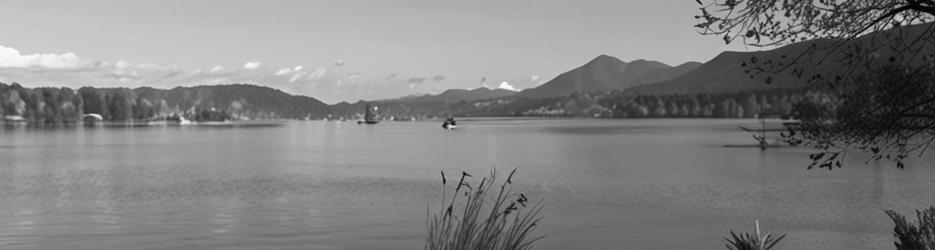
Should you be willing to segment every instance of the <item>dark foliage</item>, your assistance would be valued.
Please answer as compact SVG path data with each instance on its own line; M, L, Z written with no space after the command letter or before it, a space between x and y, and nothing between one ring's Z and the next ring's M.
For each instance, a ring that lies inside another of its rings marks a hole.
M794 111L803 121L799 129L799 135L809 144L824 151L812 156L814 166L831 169L832 166L840 167L844 156L848 150L854 149L866 151L872 154L871 160L890 160L895 162L898 167L904 167L903 161L911 152L917 152L920 156L935 138L935 72L930 68L901 68L893 66L886 66L854 76L851 84L841 85L831 90L829 95L824 98L809 98L795 106Z
M935 0L896 0L862 1L833 0L825 1L797 0L782 1L774 0L741 1L727 0L698 1L702 6L697 27L705 34L722 37L727 43L739 39L746 45L761 46L787 45L796 47L793 53L778 55L768 58L751 58L742 65L751 76L765 77L767 85L772 77L782 74L790 74L812 83L814 87L826 90L830 97L812 98L796 106L796 112L804 120L798 139L824 151L812 155L812 167L829 168L840 167L848 151L856 149L871 153L873 160L887 159L895 162L897 167L904 167L903 160L912 152L922 154L935 137L935 115L933 93L933 71L935 64Z
M922 211L916 210L917 224L907 221L905 216L899 214L891 210L885 212L893 221L895 225L893 235L898 239L894 243L898 250L935 250L935 207L931 207Z

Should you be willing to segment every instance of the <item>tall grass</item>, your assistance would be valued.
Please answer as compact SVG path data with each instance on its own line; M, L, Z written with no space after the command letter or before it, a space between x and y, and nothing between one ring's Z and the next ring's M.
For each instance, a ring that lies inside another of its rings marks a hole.
M543 207L542 201L530 205L528 199L523 193L512 193L512 179L518 170L514 168L504 182L497 184L497 169L491 169L489 176L483 178L473 187L470 174L462 171L460 179L450 194L445 172L441 172L443 191L440 208L432 214L427 206L427 224L428 230L424 249L532 249L533 243L542 238L531 235L543 217L540 212ZM498 185L498 190L494 189Z
M731 229L730 233L732 238L724 238L729 243L725 246L731 250L769 250L776 246L781 240L785 238L785 234L776 238L773 238L771 233L767 233L766 235L761 235L758 221L756 221L755 234L745 233L738 234L733 232Z
M916 215L918 224L907 221L905 216L899 214L891 210L887 210L886 214L894 221L895 225L893 235L898 239L894 243L897 250L935 250L935 206L921 211L917 210Z

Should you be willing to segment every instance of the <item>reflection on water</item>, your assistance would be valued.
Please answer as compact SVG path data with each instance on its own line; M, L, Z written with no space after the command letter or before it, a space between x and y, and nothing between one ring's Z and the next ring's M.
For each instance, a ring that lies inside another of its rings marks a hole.
M539 243L542 249L664 248L722 249L722 239L729 229L748 230L755 219L774 231L789 233L784 249L875 249L891 247L891 223L882 211L891 208L904 213L934 205L935 170L931 158L916 161L903 171L887 165L862 165L864 159L855 156L843 170L806 170L808 149L782 148L764 151L754 148L727 148L723 145L753 143L749 135L734 129L739 120L558 120L464 119L457 130L440 130L435 122L391 122L370 126L333 122L293 122L262 125L32 128L11 126L0 130L0 248L7 249L292 249L409 249L422 247L426 204L440 194L437 171L486 173L491 164L504 168L521 167L516 183L534 199L544 198L547 205L541 233L553 234Z

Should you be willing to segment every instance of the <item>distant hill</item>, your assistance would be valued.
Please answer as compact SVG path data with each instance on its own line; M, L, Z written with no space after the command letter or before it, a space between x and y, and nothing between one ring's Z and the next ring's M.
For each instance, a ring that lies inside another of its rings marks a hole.
M672 79L694 70L703 64L702 63L696 62L688 62L682 64L675 67L665 68L656 69L645 73L633 80L631 85L635 86L652 83L656 83Z
M711 60L688 72L667 80L652 82L627 89L626 92L632 94L685 94L708 93L729 93L780 88L802 87L805 83L803 79L786 74L779 74L772 77L771 84L765 84L763 77L751 77L741 65L752 57L763 58L778 54L792 54L801 52L797 46L788 46L772 51L750 52L723 52Z
M684 64L679 67L673 67L656 61L636 60L628 63L607 55L601 55L581 66L561 74L540 86L522 91L518 95L523 97L540 98L566 95L571 93L607 90L620 90L642 84L669 79L678 74L686 72L694 67L695 63Z
M514 95L518 92L504 89L491 89L482 87L470 90L458 89L451 89L435 95L410 96L406 96L396 99L379 101L382 102L416 103L452 103L466 101L472 101L490 99L505 97Z
M680 76L664 81L634 87L626 90L627 94L693 94L706 93L710 94L758 91L782 88L792 88L805 87L812 76L821 75L826 82L837 76L849 74L851 69L841 63L845 58L846 49L856 45L866 48L873 46L880 46L881 42L892 42L896 36L903 36L906 43L913 41L915 37L927 31L932 24L920 24L865 35L849 42L835 50L828 49L840 45L839 41L823 39L801 42L770 50L750 52L723 52L711 60ZM794 57L801 55L808 50L818 51L801 58L802 62L781 72L768 74L753 74L746 72L750 67L743 67L753 60L765 63L773 63L773 67L782 66L780 62L789 62ZM894 54L882 45L882 49L872 53L877 59L874 64L884 63ZM935 49L931 46L927 46L928 51L920 54L931 54Z
M298 119L307 117L316 118L325 117L329 112L328 105L312 97L288 94L280 90L268 87L244 84L185 87L178 87L168 90L148 89L155 91L152 96L164 98L170 105L175 104L182 108L213 108L227 110L231 112L251 116L257 116L265 118L283 118ZM145 89L136 89L135 92L142 96L146 94Z

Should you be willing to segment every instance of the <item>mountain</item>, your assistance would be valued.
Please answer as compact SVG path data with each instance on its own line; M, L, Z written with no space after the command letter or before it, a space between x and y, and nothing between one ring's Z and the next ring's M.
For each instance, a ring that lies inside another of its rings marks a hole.
M634 86L665 81L679 76L692 71L702 65L702 63L696 62L687 62L682 64L675 67L665 68L656 69L645 73L633 80L631 85Z
M862 51L867 57L876 58L866 62L876 65L882 65L896 56L889 45L901 43L905 45L914 42L919 35L931 35L929 30L933 23L902 27L868 34L842 44L839 40L821 39L795 43L770 50L747 52L723 52L711 60L680 76L664 81L633 87L626 90L627 94L650 94L663 95L668 94L733 93L785 88L800 88L808 85L813 76L821 76L820 81L830 81L836 77L856 72L854 68L843 65L842 61L848 60L847 54L856 48L877 48L871 51ZM771 66L779 69L791 62L794 58L800 58L799 64L777 73L757 74L748 73L753 61L759 61L761 66ZM912 57L916 54L929 55L935 52L935 48L929 45L921 51L895 59L913 65L919 65L925 57ZM803 54L807 51L814 51L815 53Z
M472 101L505 97L514 95L518 92L504 89L491 89L483 87L470 90L458 89L451 89L435 95L430 95L430 94L419 96L407 96L396 99L380 101L383 102L416 103L452 103L466 101Z
M674 67L656 61L636 60L628 63L614 57L606 55L601 55L581 66L559 75L541 86L521 91L518 96L534 98L540 98L565 95L576 92L585 92L605 90L619 90L644 83L641 79L644 75L653 74L653 76L645 76L648 79L668 79L667 74L675 73L679 71L665 71Z
M688 72L667 80L635 86L625 91L630 94L686 94L709 93L729 93L770 89L800 87L805 84L802 79L786 74L779 74L771 77L771 84L764 84L764 77L751 77L742 65L752 57L763 58L770 57L777 54L792 54L801 51L796 47L784 47L773 51L745 52L723 52L711 60Z

